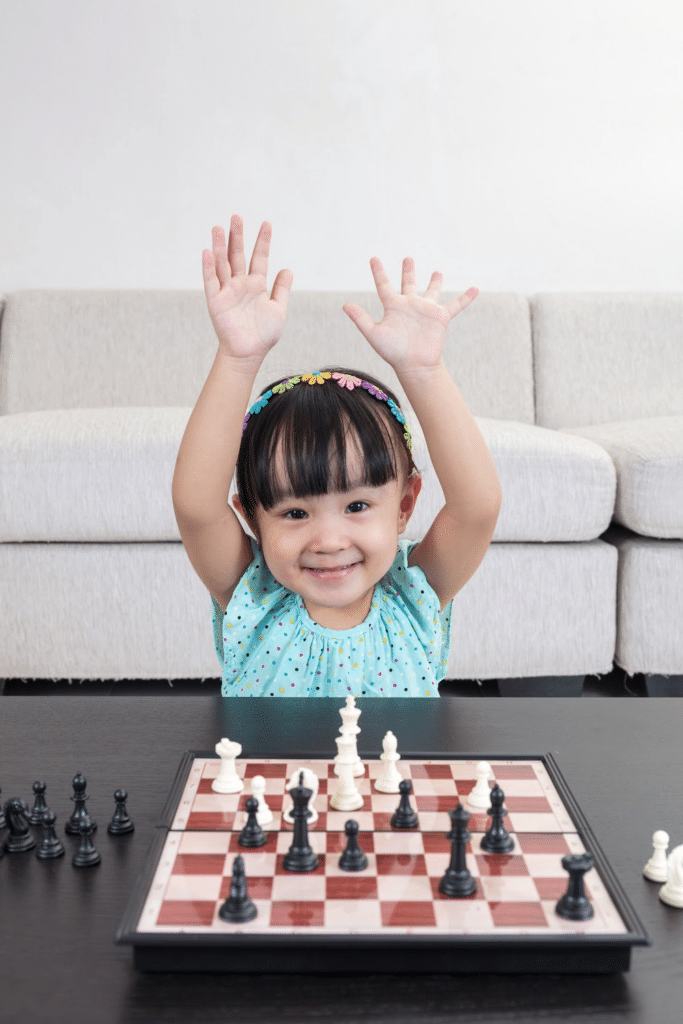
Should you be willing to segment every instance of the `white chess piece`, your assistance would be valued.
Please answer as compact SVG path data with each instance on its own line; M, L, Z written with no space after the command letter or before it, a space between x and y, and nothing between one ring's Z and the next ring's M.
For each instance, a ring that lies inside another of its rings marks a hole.
M397 751L397 740L392 731L388 731L383 738L383 752L379 758L385 763L382 772L374 784L376 791L387 793L399 793L399 784L404 779L396 767L396 762L401 758Z
M339 713L342 719L342 725L340 729L340 735L352 738L353 742L352 752L354 757L353 770L353 776L358 777L363 776L365 771L364 766L358 754L357 747L357 737L361 730L358 726L357 722L361 713L360 709L355 706L355 700L353 695L348 695L344 706L339 709ZM334 757L335 765L334 772L338 776L339 753Z
M218 776L212 781L212 789L216 792L227 794L241 792L244 787L244 783L237 773L235 766L235 759L242 753L242 747L238 742L233 742L226 738L222 738L215 748L216 753L221 757L221 764Z
M661 883L668 881L668 867L666 853L669 843L670 837L664 830L659 830L654 833L652 838L653 846L653 854L643 868L643 875L650 880Z
M258 807L256 815L257 821L260 825L268 824L273 821L273 814L265 800L266 779L260 775L255 775L251 781L251 795L255 797L258 801ZM245 819L249 816L245 813Z
M363 806L363 798L355 784L353 772L354 758L353 754L354 738L340 735L335 738L338 748L338 758L337 763L339 770L339 780L335 792L328 803L336 810L345 811L355 810Z
M485 761L479 761L476 766L476 781L475 785L466 798L466 802L470 807L477 808L487 809L491 806L490 797L490 790L488 782L492 775L491 765Z
M289 794L289 790L299 785L299 779L302 772L304 777L303 782L304 787L311 790L312 794L308 804L310 815L307 819L307 824L311 826L318 818L318 813L314 806L314 802L318 793L319 787L319 778L313 770L307 767L300 767L294 771L286 787L287 795L289 802L289 806L283 811L282 818L290 824L294 823L292 812L293 810L293 803Z
M668 858L668 880L659 891L659 899L673 907L683 908L683 845L679 845L672 850Z

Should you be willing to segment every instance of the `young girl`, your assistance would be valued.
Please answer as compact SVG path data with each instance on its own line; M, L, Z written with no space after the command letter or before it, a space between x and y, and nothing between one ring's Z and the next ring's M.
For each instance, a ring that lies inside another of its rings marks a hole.
M423 298L417 295L413 260L404 259L401 294L395 292L378 258L369 261L385 314L378 325L359 306L342 306L375 351L395 370L422 428L446 502L422 541L401 540L423 484L414 462L410 431L395 395L384 384L360 370L346 367L308 368L271 384L248 410L247 405L261 362L282 334L293 273L280 270L269 299L266 286L271 225L264 221L246 274L241 217L232 217L227 254L223 228L213 228L213 249L202 252L206 301L219 344L216 358L181 440L173 482L173 503L182 540L193 566L212 596L215 647L222 667L222 694L228 696L436 697L449 658L452 598L478 568L490 543L501 502L501 488L488 448L440 358L447 324L479 294L475 287L444 306L438 305L442 275L435 271ZM227 501L234 469L238 488L232 504L258 539L252 541Z

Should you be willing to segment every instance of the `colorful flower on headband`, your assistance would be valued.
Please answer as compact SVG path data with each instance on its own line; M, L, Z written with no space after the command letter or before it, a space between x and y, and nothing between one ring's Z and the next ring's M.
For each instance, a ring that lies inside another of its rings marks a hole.
M351 391L356 387L361 385L362 383L361 379L355 376L336 372L332 374L333 379L336 379L339 385L343 388L345 387Z
M404 415L394 401L388 398L388 404L393 414L401 424L405 424L405 417Z
M250 413L257 413L266 406L266 405L271 396L272 398L273 391L269 390L259 397L250 409Z
M272 392L276 394L281 394L290 389L296 384L300 383L301 378L297 376L294 376L274 386Z
M379 389L374 385L366 381L362 381L362 387L375 397L379 399L384 401L388 400L388 396Z
M325 379L331 379L331 373L329 372L314 371L313 373L301 375L301 380L305 381L309 384L323 384Z

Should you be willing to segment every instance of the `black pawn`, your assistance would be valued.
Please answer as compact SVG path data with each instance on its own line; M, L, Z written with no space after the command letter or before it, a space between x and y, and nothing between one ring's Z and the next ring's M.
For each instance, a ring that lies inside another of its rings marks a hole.
M35 796L34 805L30 812L28 820L31 825L38 825L42 824L45 812L48 810L45 800L46 783L39 781L33 783L32 788Z
M390 821L392 827L401 829L418 827L418 818L410 803L409 797L412 790L412 781L403 779L399 784L399 790L401 794L400 802Z
M35 840L30 831L28 819L29 811L27 805L19 798L10 798L5 804L4 809L9 834L4 843L4 850L9 853L20 853L32 849L35 845Z
M452 843L452 848L450 864L439 883L439 892L445 895L453 897L467 897L473 895L476 891L476 882L466 865L466 846L471 837L467 827L471 815L465 809L462 804L458 803L457 807L449 813L452 825L451 830L446 836Z
M95 820L91 819L85 807L88 796L86 792L86 787L87 781L80 771L79 771L72 781L73 789L73 795L70 799L74 802L75 806L72 814L65 824L65 830L68 834L80 836L80 823L85 817L91 823L93 833L97 828L97 824Z
M345 833L347 837L347 844L339 859L338 864L341 869L348 871L357 871L365 869L368 865L368 858L360 847L358 841L359 823L352 819L346 822L345 827Z
M117 789L114 793L114 797L116 808L113 816L107 828L108 833L115 835L119 835L129 833L134 830L134 824L128 815L126 806L127 792L122 789Z
M43 838L36 852L36 858L44 860L56 859L64 854L65 850L64 846L56 835L55 830L55 824L56 816L54 812L46 810L42 819Z
M584 887L584 874L593 867L593 859L590 853L581 854L565 855L562 859L562 866L569 874L569 881L567 890L557 903L555 909L559 916L569 920L587 920L593 917L594 910L586 895Z
M74 867L86 867L98 864L101 860L101 856L92 843L93 823L87 815L79 821L80 844L72 859L72 863Z
M267 841L267 835L260 825L257 820L257 813L259 802L255 797L251 796L246 799L247 821L239 835L237 841L240 846L251 848L263 846Z
M300 772L298 786L293 787L289 790L293 803L292 815L294 827L292 844L283 859L283 866L285 870L297 872L309 872L315 870L319 862L318 856L312 849L308 841L308 828L307 824L308 812L308 804L313 791L303 786L303 772Z
M243 858L240 854L234 857L229 896L219 909L219 915L222 920L233 923L242 923L254 919L257 915L257 908L248 895Z
M503 806L505 795L501 788L496 784L491 791L491 806L486 813L492 818L491 825L481 840L480 845L482 850L491 853L507 853L514 849L514 841L503 825L503 817L507 815L507 811Z

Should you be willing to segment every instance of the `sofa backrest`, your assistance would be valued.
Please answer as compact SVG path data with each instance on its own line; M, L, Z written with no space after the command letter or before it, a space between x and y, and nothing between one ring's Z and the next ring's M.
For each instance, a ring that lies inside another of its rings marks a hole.
M125 406L194 406L216 354L217 342L201 290L56 290L22 290L7 295L0 330L0 414L41 410ZM531 340L528 300L513 293L483 293L450 323L443 357L467 404L475 416L534 423ZM267 356L256 380L253 397L276 377L338 363L373 374L404 398L394 372L372 349L342 309L342 304L353 301L368 311L375 321L381 320L382 308L376 292L294 292L290 295L286 324L281 340ZM457 293L442 293L441 302L451 301Z
M543 293L530 297L537 425L555 429L683 414L683 293Z

